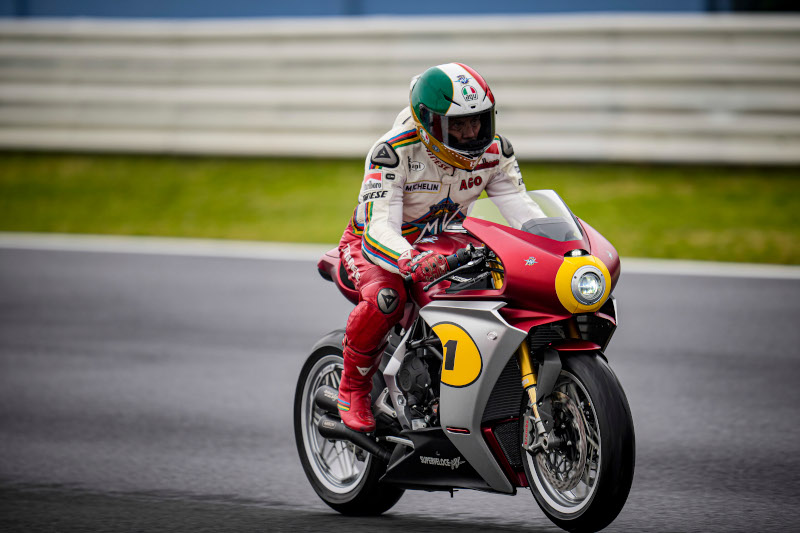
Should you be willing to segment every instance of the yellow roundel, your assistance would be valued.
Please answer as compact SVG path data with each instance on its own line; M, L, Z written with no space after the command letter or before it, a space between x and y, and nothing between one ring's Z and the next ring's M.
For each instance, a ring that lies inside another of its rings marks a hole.
M455 387L462 387L472 384L479 376L482 369L482 359L478 348L469 334L459 326L451 323L439 323L432 328L435 333L441 341L443 348L443 360L441 376L441 382L447 385Z
M556 292L559 300L566 310L573 314L578 313L594 312L600 309L609 296L611 287L611 277L607 267L600 259L594 256L581 256L577 257L565 257L563 262L557 273L555 281ZM605 292L598 302L592 305L587 305L583 304L576 299L572 291L572 279L578 269L584 266L595 266L602 274L605 281Z

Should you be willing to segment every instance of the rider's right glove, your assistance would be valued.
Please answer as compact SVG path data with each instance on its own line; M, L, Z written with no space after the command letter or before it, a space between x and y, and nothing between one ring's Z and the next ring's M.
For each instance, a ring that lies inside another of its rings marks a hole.
M414 282L429 281L435 280L449 271L449 266L445 257L440 254L435 254L431 251L420 253L415 250L408 250L399 256L398 265L401 274L407 276L411 276Z

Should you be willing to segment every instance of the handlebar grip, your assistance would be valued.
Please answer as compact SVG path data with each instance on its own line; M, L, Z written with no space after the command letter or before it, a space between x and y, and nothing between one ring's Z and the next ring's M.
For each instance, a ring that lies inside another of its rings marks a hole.
M470 254L467 249L458 249L454 254L446 256L446 259L450 270L453 270L459 266L466 263L471 259Z

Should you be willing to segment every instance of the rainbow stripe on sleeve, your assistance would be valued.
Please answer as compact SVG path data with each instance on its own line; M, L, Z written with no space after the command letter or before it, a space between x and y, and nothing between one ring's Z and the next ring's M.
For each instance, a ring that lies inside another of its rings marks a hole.
M400 254L384 245L369 235L369 224L371 220L372 212L372 203L368 204L367 219L365 226L365 230L362 237L362 251L376 264L384 263L398 270L398 261Z
M411 129L397 135L386 141L395 151L398 148L415 144L421 142L416 129ZM371 163L369 169L382 169L382 166Z
M396 136L392 138L387 141L394 149L401 147L410 145L415 144L420 142L420 140L416 129L411 129Z

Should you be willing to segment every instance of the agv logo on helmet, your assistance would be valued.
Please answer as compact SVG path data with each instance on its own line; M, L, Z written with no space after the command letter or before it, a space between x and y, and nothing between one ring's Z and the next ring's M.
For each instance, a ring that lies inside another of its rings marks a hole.
M466 102L470 102L477 101L478 97L478 91L473 87L469 85L463 87L461 92Z

